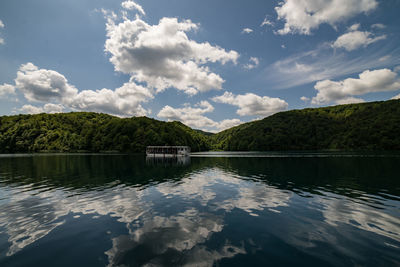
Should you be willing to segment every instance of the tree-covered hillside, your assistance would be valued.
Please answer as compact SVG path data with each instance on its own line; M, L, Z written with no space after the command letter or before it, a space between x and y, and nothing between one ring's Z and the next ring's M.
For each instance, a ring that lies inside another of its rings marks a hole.
M0 117L0 153L18 152L61 151L89 151L93 152L106 151L133 152L144 152L147 145L189 145L193 151L202 151L210 149L208 140L201 134L178 122L164 122L144 117L124 118L124 119L104 114L80 112L79 113L47 114L6 116Z
M189 145L193 151L204 151L212 149L240 151L297 150L341 149L346 150L400 150L400 100L389 100L391 101L344 105L322 108L295 110L278 113L262 120L246 123L221 132L216 135L193 129L179 122L164 122L144 117L120 118L104 114L90 113L86 112L72 113L5 116L0 117L0 153L56 151L76 152L83 151L97 152L106 151L133 152L144 152L147 145Z
M400 100L389 100L391 101L343 105L330 107L287 111L279 113L261 120L240 125L216 134L212 137L214 149L238 151L299 150L337 149L366 150L400 150Z

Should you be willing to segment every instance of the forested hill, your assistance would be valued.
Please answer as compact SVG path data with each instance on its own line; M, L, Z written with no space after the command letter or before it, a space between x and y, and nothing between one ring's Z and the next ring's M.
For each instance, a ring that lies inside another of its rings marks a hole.
M193 129L179 122L164 122L144 117L120 118L104 114L84 112L72 113L25 115L6 116L0 117L0 153L59 151L72 152L82 152L86 151L95 152L109 151L128 152L144 152L147 145L189 145L193 151L204 151L213 149L239 151L298 150L342 149L361 150L400 150L400 100L389 100L391 101L344 105L330 107L287 111L279 113L261 120L243 124L216 134L212 134Z
M80 112L78 113L44 114L7 116L0 117L0 153L57 151L74 152L88 151L93 152L109 151L130 152L144 152L147 145L189 145L193 151L203 151L211 148L207 137L178 122L164 122L144 117L124 118L124 119L104 114Z
M390 101L334 106L330 107L287 111L276 114L261 120L240 125L219 133L213 136L213 148L218 149L236 151L296 150L346 149L355 150L400 150L400 100L388 100Z

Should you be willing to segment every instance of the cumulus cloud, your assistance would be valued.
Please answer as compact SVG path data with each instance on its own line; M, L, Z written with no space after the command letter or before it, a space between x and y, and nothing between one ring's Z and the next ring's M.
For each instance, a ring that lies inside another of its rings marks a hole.
M244 65L244 68L249 69L249 70L258 67L259 63L259 59L256 57L250 57L249 62L248 64Z
M252 32L253 32L253 30L249 28L244 28L242 31L242 33L244 33L248 34Z
M141 5L138 4L133 1L129 0L127 1L125 1L121 3L121 5L124 9L131 10L136 10L143 15L145 15L145 12Z
M343 49L337 49L333 50L330 43L325 43L320 45L315 49L291 55L285 58L279 60L270 65L264 70L266 79L276 88L288 88L301 85L328 79L333 79L344 76L360 73L367 69L377 69L384 68L388 66L395 66L400 64L400 48L396 44L389 42L385 42L385 44L378 48L371 48L368 53L365 53L361 56L353 53L349 53Z
M2 21L1 19L0 22L0 28L4 28L5 26L3 22Z
M365 47L371 44L380 40L386 39L386 35L379 36L375 37L373 37L372 33L367 31L362 32L360 31L353 31L344 34L339 37L338 38L333 44L334 49L335 48L343 48L347 50L348 51L352 51L361 47Z
M320 24L327 23L334 27L335 24L359 14L363 13L367 13L375 9L378 5L377 0L283 0L275 9L279 19L285 21L284 27L276 32L282 35L291 33L306 34L306 35L310 34L313 29L317 29Z
M63 106L70 109L75 110L102 112L118 116L142 116L146 115L150 112L143 108L141 104L153 98L153 93L147 88L139 85L132 81L126 83L114 90L104 88L100 90L83 90L79 92L73 85L69 84L67 79L61 74L53 70L40 69L32 63L22 64L17 74L15 81L15 87L22 92L27 100L31 102L52 102L57 104L49 103L42 108L29 105L25 106L20 110L26 113L38 113L45 112L50 113L63 111ZM4 85L0 87L0 92L7 90L12 93L14 86L10 85Z
M104 88L104 89L94 91L92 90L84 90L77 94L70 103L70 107L74 109L81 110L99 112L103 112L118 116L145 116L150 112L142 107L141 103L153 98L152 93L146 88L138 85L132 82L128 82L121 87L114 90Z
M185 124L193 128L206 130L208 131L223 130L227 128L235 126L242 122L238 119L230 119L224 120L219 123L205 116L204 114L214 111L214 107L207 101L201 101L193 107L187 104L182 108L174 108L168 105L163 108L157 115L160 118L166 119L169 121L180 121Z
M141 82L145 82L150 88L156 88L158 92L170 87L173 87L189 94L193 94L214 89L221 89L224 81L220 76L210 71L208 67L203 65L209 62L220 62L224 64L230 61L236 63L239 56L238 52L232 51L228 52L217 46L213 46L207 42L199 43L189 39L185 32L198 30L198 25L189 20L185 20L180 22L175 18L162 18L157 25L149 25L138 17L134 20L125 20L118 24L110 21L107 25L107 39L105 45L105 50L111 54L110 62L115 65L115 70L131 75L134 80Z
M4 83L3 85L0 85L0 97L12 94L15 94L15 87L12 85Z
M231 128L238 125L242 123L243 122L238 119L226 119L222 121L217 125L217 128L222 131L223 130Z
M17 73L17 77L15 80L16 87L22 92L27 100L39 102L62 101L65 99L72 99L77 94L78 90L74 86L69 84L67 79L61 74L52 70L40 69L32 63L22 64Z
M168 105L163 108L157 115L159 118L163 118L172 121L176 120L181 122L187 125L198 129L213 128L217 126L216 122L208 118L203 114L211 112L215 109L208 101L202 101L193 107L186 105L182 108L174 108Z
M394 99L400 99L400 94L399 94L391 98L392 99L396 100Z
M46 113L59 113L63 112L64 106L60 104L56 104L48 103L49 104L45 104L43 108Z
M337 39L332 45L333 48L343 48L348 51L352 51L357 49L361 47L366 47L370 44L374 43L380 40L386 39L386 35L376 36L370 32L366 31L359 31L360 24L355 24L349 28L349 32L346 33L338 37Z
M303 102L307 102L311 99L310 98L303 96L299 98L301 99L299 100L305 101Z
M400 89L400 81L396 73L388 69L371 70L367 70L359 74L359 78L350 78L340 81L325 80L317 82L314 87L318 92L316 96L312 98L312 104L318 105L333 102L340 104L349 103L356 103L363 102L363 99L352 97L355 96L375 92L394 91Z
M42 107L38 107L31 105L25 105L19 110L23 113L31 114L48 113L59 113L63 112L64 107L60 104L55 104L49 103L47 104L46 104Z
M286 110L288 106L287 102L281 99L277 98L271 98L267 96L259 96L252 93L248 93L243 95L235 95L230 92L225 92L223 95L212 98L213 102L223 103L233 105L239 107L237 114L241 116L269 116L280 111Z

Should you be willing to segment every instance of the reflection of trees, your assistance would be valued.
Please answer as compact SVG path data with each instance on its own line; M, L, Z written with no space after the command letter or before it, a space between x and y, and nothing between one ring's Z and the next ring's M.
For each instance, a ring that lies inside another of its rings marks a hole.
M258 215L268 210L281 212L278 216L290 216L282 220L287 224L281 224L279 220L269 225L281 239L294 247L306 250L321 242L334 246L338 244L334 231L339 231L347 225L398 241L398 221L395 208L386 206L386 201L399 190L397 175L400 167L399 158L191 158L191 165L157 164L146 164L145 157L130 155L51 155L19 158L0 158L0 229L4 229L10 243L8 255L13 254L43 237L64 222L66 214L81 214L107 215L126 225L128 233L112 238L112 246L106 253L111 265L132 264L139 264L170 265L177 261L182 265L212 265L219 260L246 253L245 246L228 238L211 249L208 243L212 237L221 235L226 227L227 214L235 212ZM315 217L306 218L305 214L314 214ZM306 195L310 198L306 205L304 201ZM173 205L172 209L166 209L167 204ZM383 188L386 195L380 194Z
M400 195L400 180L395 178L400 171L400 157L281 157L273 158L263 157L231 158L227 157L221 158L191 158L190 165L178 164L145 164L145 157L141 155L64 155L56 154L54 155L44 155L21 157L17 159L4 157L0 157L0 173L2 173L0 183L11 184L28 184L33 183L39 185L43 183L82 190L99 189L103 186L116 180L125 184L146 184L150 182L161 182L172 179L178 180L191 173L200 171L206 168L217 167L229 172L235 173L243 178L255 180L296 192L304 191L318 194L318 188L322 186L325 190L354 197L359 195L355 190L376 194L383 189L389 194Z
M153 252L152 260L169 258L171 250L189 255L185 260L196 259L200 265L204 261L209 263L222 258L231 257L238 253L245 253L242 248L227 243L222 247L216 250L209 250L204 244L213 233L221 232L223 228L223 217L213 214L222 208L228 212L235 208L241 209L249 213L255 210L261 210L266 207L285 206L289 198L279 199L276 189L271 188L262 183L254 183L250 181L244 181L232 174L215 167L195 171L180 179L143 187L130 186L112 182L102 186L100 191L97 186L91 190L86 189L82 190L65 186L44 185L11 183L2 187L8 193L7 202L1 204L0 226L5 228L11 244L8 254L11 255L45 236L56 227L64 223L63 217L69 214L91 214L108 215L127 225L130 233L128 237L122 236L113 240L114 248L107 253L112 261L125 257L138 250L145 248ZM153 217L153 211L162 208L166 204L162 200L169 196L174 196L186 202L182 212L176 214L166 215L162 213ZM200 212L187 203L205 207L209 204L217 208L206 212ZM225 194L216 199L219 185L232 188L229 194ZM154 202L154 188L164 197L160 201ZM142 227L137 228L131 223L135 221L142 221ZM157 243L157 249L150 246L153 242ZM61 172L58 168L64 168L56 165L57 172Z
M0 158L0 173L4 174L0 182L7 184L27 184L34 183L38 185L43 184L65 187L82 190L95 188L100 190L101 187L117 180L126 184L146 184L150 182L156 182L171 179L178 179L199 166L195 166L180 164L170 164L164 165L160 164L146 165L144 155L81 155L77 154L73 155L53 154L55 155L44 155L28 156L16 158Z
M196 163L196 161L209 160L212 165L236 174L245 179L250 179L276 186L281 189L291 190L297 193L307 192L317 194L321 186L323 190L345 195L351 197L360 197L360 191L373 194L379 194L383 191L393 195L400 195L400 179L397 178L400 171L400 159L399 155L382 157L378 156L374 157L370 156L366 157L363 155L352 157L344 155L329 156L329 153L325 153L325 157L301 157L297 156L291 157L285 157L284 152L281 156L273 157L247 157L243 158L235 157L211 158L192 158L192 164Z

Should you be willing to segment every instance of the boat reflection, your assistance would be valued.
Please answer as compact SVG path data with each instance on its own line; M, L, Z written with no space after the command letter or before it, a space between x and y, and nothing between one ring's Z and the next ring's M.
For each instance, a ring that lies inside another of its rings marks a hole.
M352 261L362 266L372 262L377 266L398 266L400 245L399 196L399 181L394 178L400 169L397 158L325 158L321 159L303 158L208 158L172 157L168 158L121 156L44 156L12 160L0 159L0 266L5 266L39 252L45 246L49 250L60 240L68 244L91 244L95 235L104 240L96 243L100 257L109 266L231 266L233 261L237 265L282 265L282 252L296 252L297 257L284 258L286 265L295 265L300 258L303 266L340 265ZM64 253L82 253L77 246ZM59 247L55 246L49 255L54 255Z
M191 161L190 156L186 156L168 157L159 157L147 156L146 159L146 164L149 165L156 165L175 166L186 166L190 165Z

